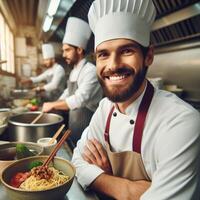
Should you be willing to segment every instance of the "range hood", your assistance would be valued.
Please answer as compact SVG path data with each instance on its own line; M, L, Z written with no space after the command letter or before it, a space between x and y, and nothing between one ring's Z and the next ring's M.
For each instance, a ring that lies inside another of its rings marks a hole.
M153 0L155 6L157 11L157 17L153 27L152 34L152 42L158 48L168 47L175 44L181 45L187 43L191 46L192 45L199 45L198 39L200 35L200 0ZM41 31L41 27L46 10L48 6L48 1L40 0L5 0L0 2L0 8L7 7L9 11L8 15L13 17L16 25L26 25L38 28L37 29L36 32L43 41L62 42L65 30L66 23L69 16L75 16L87 21L87 14L91 4L95 0L68 0L69 2L73 2L73 4L69 10L67 8L66 0L61 0L61 2L57 12L55 18L51 31L45 33Z
M153 0L155 6L157 11L157 17L153 27L152 34L152 41L156 48L157 49L164 47L168 47L171 44L184 43L185 41L193 45L196 45L198 41L198 37L200 36L200 0ZM59 26L54 34L50 39L54 40L58 37L60 41L64 34L65 26L68 16L73 16L81 18L87 22L87 14L90 6L93 0L77 0L74 4L69 11L67 15Z
M155 46L158 47L169 46L167 45L178 43L183 43L189 40L190 46L193 41L195 45L200 35L200 1L188 0L183 1L179 0L153 0L157 10L157 18L153 26L152 35L152 41Z

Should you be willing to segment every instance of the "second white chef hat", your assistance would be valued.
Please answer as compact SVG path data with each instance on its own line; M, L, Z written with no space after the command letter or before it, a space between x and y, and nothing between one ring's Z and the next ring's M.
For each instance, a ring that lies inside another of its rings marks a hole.
M91 34L91 30L87 22L84 21L79 18L73 17L69 17L66 26L65 34L64 36L63 43L70 44L77 47L82 47L80 48L86 49L88 40L89 40Z
M43 44L42 47L42 51L43 59L55 58L55 54L54 49L52 44Z
M101 43L105 41L113 39L122 38L131 39L139 43L145 47L149 45L151 25L153 24L156 15L156 11L154 6L152 0L95 0L92 4L89 11L88 16L89 24L95 36L95 49Z

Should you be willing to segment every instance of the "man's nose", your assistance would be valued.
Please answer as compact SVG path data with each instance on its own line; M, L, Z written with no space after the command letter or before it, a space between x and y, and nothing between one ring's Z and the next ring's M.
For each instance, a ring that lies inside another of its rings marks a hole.
M62 53L63 58L67 57L66 56L65 52Z
M120 63L120 59L116 54L112 54L114 55L111 55L107 66L110 70L114 71L115 70L119 67Z

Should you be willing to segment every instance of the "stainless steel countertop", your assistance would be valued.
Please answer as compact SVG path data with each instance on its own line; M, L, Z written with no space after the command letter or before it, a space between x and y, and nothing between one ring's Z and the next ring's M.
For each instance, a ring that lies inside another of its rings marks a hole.
M91 191L85 192L78 183L76 179L77 178L75 178L73 183L64 200L99 200L99 198ZM57 156L60 157L64 158L68 160L71 160L71 155L72 155L70 150L67 144L64 144L60 150L58 151ZM0 182L0 200L9 200L9 199L4 188L3 187L3 186Z

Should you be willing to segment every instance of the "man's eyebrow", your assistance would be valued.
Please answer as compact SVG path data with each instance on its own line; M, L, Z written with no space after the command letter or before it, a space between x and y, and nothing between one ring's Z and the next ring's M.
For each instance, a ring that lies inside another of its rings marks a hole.
M137 44L130 43L123 45L119 47L119 49L130 48L138 49L141 47Z
M107 51L106 49L99 49L101 50L97 50L95 54L103 53Z
M127 48L139 49L141 47L137 44L129 43L122 45L116 49L119 50ZM95 54L97 54L107 52L107 50L103 48L98 50L97 50Z

